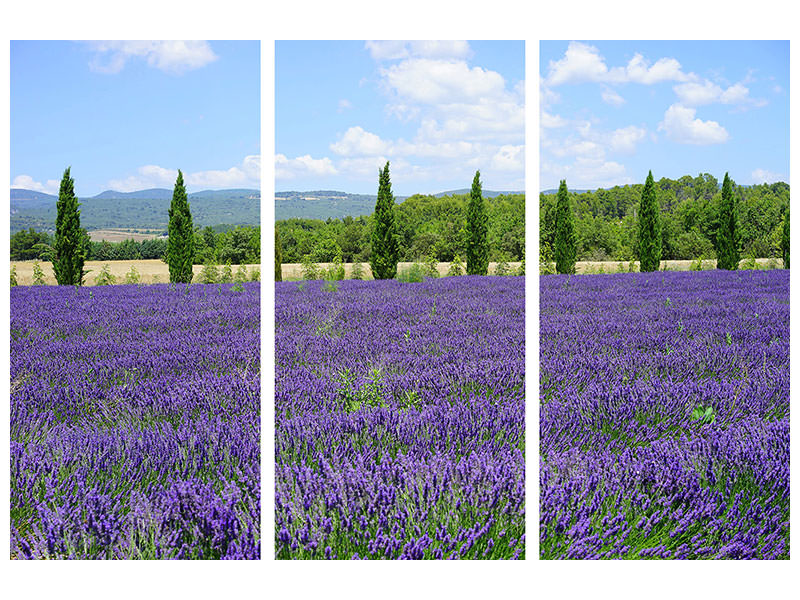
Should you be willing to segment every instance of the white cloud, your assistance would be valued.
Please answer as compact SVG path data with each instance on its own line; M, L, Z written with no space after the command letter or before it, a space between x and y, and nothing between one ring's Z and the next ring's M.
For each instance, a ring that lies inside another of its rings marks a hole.
M340 138L337 142L331 144L330 149L337 154L344 156L369 156L387 153L391 145L382 139L377 135L370 132L366 131L360 126L355 126L349 128Z
M765 105L767 101L750 97L748 88L741 82L736 83L725 89L708 80L689 82L677 85L673 88L682 105L697 106L715 103L719 103L731 105L746 105L758 107Z
M579 157L571 164L560 164L545 160L541 165L540 172L543 187L557 187L557 182L562 179L567 179L570 188L584 188L593 189L601 187L606 188L616 185L623 185L634 182L627 176L625 166L615 161L610 161L600 158Z
M568 122L564 119L558 115L553 115L543 110L540 116L540 127L547 128L558 128L566 126Z
M679 62L672 58L661 58L651 65L641 54L636 53L626 66L609 68L596 47L579 42L570 42L564 56L556 61L550 61L546 81L547 86L555 86L569 83L592 82L619 83L633 82L647 85L670 80L684 81L692 79L693 75L684 73Z
M276 154L275 159L275 179L293 179L297 177L317 177L337 174L337 170L334 166L330 158L326 157L319 159L314 159L309 154L291 159L282 154Z
M467 41L367 41L365 47L370 53L373 59L378 61L403 59L413 57L436 58L468 58L471 54L471 50Z
M341 113L348 109L352 108L352 103L347 99L340 99L338 103L338 112Z
M647 133L646 129L631 125L627 127L615 130L609 135L608 142L609 147L613 152L634 153L636 149L636 144L645 138Z
M491 168L500 171L517 171L524 170L524 145L519 145L515 146L511 145L504 145L496 152L491 161Z
M45 184L35 181L30 175L19 175L12 180L11 188L18 188L50 194L58 194L60 187L60 180L47 180Z
M699 118L695 118L696 110L679 104L672 104L665 113L664 119L657 128L666 132L668 138L678 143L697 145L706 145L723 143L729 139L729 133L716 121L703 121Z
M609 88L607 88L601 93L601 97L604 102L610 105L618 107L622 105L626 102L624 98L613 90Z
M187 71L200 68L218 59L207 41L102 41L88 43L96 53L89 64L91 70L99 73L112 74L120 72L131 58L141 58L150 66L167 73L179 75Z
M184 172L184 180L187 187L192 191L199 191L205 189L248 188L260 188L260 156L256 155L245 156L241 164L225 170L211 170L191 172ZM136 174L120 179L114 179L108 182L109 189L122 192L128 192L153 188L173 188L177 175L178 169L167 168L156 165L146 165L137 169Z
M769 171L761 168L756 168L751 174L752 181L756 184L760 184L765 183L769 184L781 181L786 181L786 178L781 174Z
M427 104L441 104L465 102L474 102L487 98L499 98L505 94L505 80L499 73L476 66L471 68L464 61L450 60L437 60L425 58L413 58L380 70L386 87L392 92L409 101Z
M614 67L609 74L612 81L627 82L632 82L649 85L661 82L674 80L681 81L687 80L693 77L682 72L680 63L676 59L670 58L659 58L651 67L641 54L636 53L626 67Z

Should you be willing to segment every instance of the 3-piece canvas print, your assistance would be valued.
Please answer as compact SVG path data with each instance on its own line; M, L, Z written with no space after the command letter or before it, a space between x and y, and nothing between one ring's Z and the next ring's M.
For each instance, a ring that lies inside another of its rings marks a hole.
M10 559L397 560L789 559L789 41L537 41L539 64L525 64L526 41L277 41L274 46L274 115L261 110L261 41L10 42ZM261 119L275 120L275 150L262 181ZM526 380L526 354L538 363L538 381ZM538 147L538 166L526 172L526 149ZM538 131L526 138L526 121L538 117ZM538 200L527 205L525 193L538 184Z

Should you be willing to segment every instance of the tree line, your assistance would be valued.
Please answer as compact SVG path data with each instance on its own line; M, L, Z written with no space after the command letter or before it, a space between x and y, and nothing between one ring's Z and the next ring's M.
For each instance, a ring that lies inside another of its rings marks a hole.
M544 265L553 262L557 273L575 273L575 260L639 260L641 272L658 270L661 260L717 258L717 269L737 270L744 248L751 258L781 256L785 268L789 268L789 187L783 183L745 188L737 187L726 172L721 188L718 192L716 179L707 174L699 176L697 180L679 181L689 185L672 186L675 182L663 178L657 185L650 171L635 204L631 201L630 186L612 189L622 193L606 195L604 190L569 195L565 179L561 181L553 202L546 194L541 194L540 262ZM598 220L612 230L618 224L616 240L623 239L625 245L616 245L617 256L608 255L608 245L590 247L598 239L585 236L580 225L582 218L594 226ZM687 235L698 240L699 252L682 254L676 251L674 236L676 223L681 226L689 225L689 229L678 236L679 240ZM574 215L576 204L586 209L588 201L595 214ZM605 215L613 216L607 223ZM687 194L687 187L693 191Z
M719 216L722 209L722 189L715 177L705 172L696 177L686 176L676 180L665 178L652 182L659 213L662 260L686 260L702 258L718 258L717 236L720 226ZM584 192L568 192L573 213L577 260L603 260L626 261L638 259L639 211L644 184L635 184ZM742 256L765 258L782 256L781 244L783 224L788 212L790 189L788 184L782 182L750 186L738 186L731 180L731 195L733 199L737 233L736 246ZM541 193L540 198L540 249L547 260L552 261L556 234L557 195Z
M452 262L457 255L464 260L467 250L467 230L469 194L440 197L416 194L393 206L399 260L403 262L423 261L433 259L439 262ZM372 249L371 242L377 216L373 215L322 220L294 218L276 221L283 263L333 262L338 254L345 263L366 263L370 261ZM487 235L490 262L521 261L524 255L525 243L525 197L522 193L483 198L487 220Z
M388 161L379 172L378 194L374 212L368 217L329 219L325 222L305 219L292 219L275 222L275 279L281 280L281 264L294 262L308 264L328 261L344 276L343 262L369 262L375 280L397 277L397 265L400 260L424 258L428 262L444 261L460 263L463 255L466 259L466 274L486 275L492 251L504 261L506 256L524 258L524 195L502 196L489 203L483 198L479 170L475 174L469 196L434 197L418 195L410 197L400 205L396 204L391 189ZM492 223L492 215L503 214Z
M93 242L85 229L81 227L79 204L74 192L74 181L67 167L60 185L54 236L31 229L20 231L11 236L10 247L11 260L51 260L58 285L82 285L86 272L84 266L86 260L106 261L121 260L162 259L170 266L170 282L189 283L192 279L192 265L247 264L260 262L260 227L236 227L219 231L209 226L202 229L194 227L181 170L179 170L169 211L168 237L139 241L129 239L115 243L105 241Z

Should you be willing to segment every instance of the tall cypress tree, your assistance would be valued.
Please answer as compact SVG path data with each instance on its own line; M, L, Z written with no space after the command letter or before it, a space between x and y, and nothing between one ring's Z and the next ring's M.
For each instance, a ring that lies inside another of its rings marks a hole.
M192 218L183 179L182 173L179 169L169 210L169 218L167 252L167 260L169 267L171 283L190 283L192 279L192 269L194 253L194 235Z
M467 208L466 233L466 243L467 275L488 275L489 254L488 239L488 219L484 200L482 196L480 177L480 172L476 171L472 184L469 202Z
M282 252L280 234L277 225L275 227L275 239L274 243L275 247L275 281L282 281Z
M660 217L660 208L657 199L654 180L651 171L649 171L641 196L638 219L638 239L640 266L640 271L645 272L658 270L662 253L662 235Z
M737 225L735 199L730 178L726 172L722 185L720 209L716 239L717 245L717 269L734 270L738 269L740 258L738 246L739 240Z
M554 253L557 272L563 274L575 274L576 253L577 254L573 215L567 187L566 180L561 180L557 196Z
M74 190L74 181L70 176L70 166L64 172L60 186L57 208L56 227L53 251L53 268L58 285L81 285L85 273L83 268L86 255L85 251L84 238L80 225L80 216L79 205Z
M784 268L789 269L790 253L790 241L789 230L790 226L789 221L790 216L788 203L787 205L786 212L784 217L782 230L781 243L781 249Z
M374 216L374 227L371 240L371 253L370 264L374 279L390 279L396 277L399 250L395 226L394 199L392 194L389 173L389 161L379 173L379 186Z

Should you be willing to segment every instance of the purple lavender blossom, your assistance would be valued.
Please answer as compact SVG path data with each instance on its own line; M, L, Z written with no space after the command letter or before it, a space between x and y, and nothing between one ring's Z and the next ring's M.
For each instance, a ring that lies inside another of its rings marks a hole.
M621 274L592 276L547 276L540 279L540 556L544 558L728 558L787 559L789 553L789 273L780 271Z

